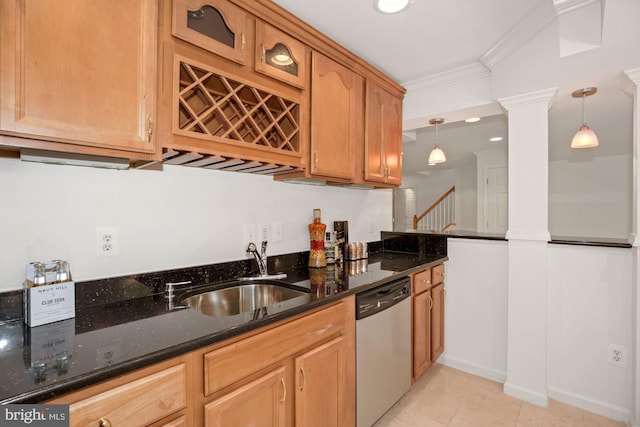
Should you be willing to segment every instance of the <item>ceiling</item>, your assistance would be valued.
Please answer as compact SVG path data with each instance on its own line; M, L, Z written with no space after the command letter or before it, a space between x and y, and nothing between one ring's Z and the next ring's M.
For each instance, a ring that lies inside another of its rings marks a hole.
M376 11L371 0L273 0L278 4L350 50L403 85L411 87L412 82L472 64L479 64L516 29L526 28L528 23L545 11L568 3L564 0L411 0L407 10L387 16ZM618 72L614 80L581 82L581 86L559 88L554 106L550 111L550 159L567 159L576 155L568 147L571 137L582 122L581 101L570 96L572 90L581 88L584 83L599 86L598 94L587 101L589 124L600 136L601 146L591 150L588 155L605 155L631 152L632 98L619 90ZM403 175L410 175L430 170L452 168L466 161L475 151L501 148L507 150L507 119L505 115L486 117L479 122L471 124L461 121L460 111L455 118L444 115L446 122L439 127L439 143L447 155L447 163L430 167L426 165L426 159L436 139L432 127L417 129L414 141L404 142ZM616 135L612 140L630 142L623 148L601 143L610 132ZM495 143L487 141L492 136L503 136L503 142ZM617 0L623 12L631 0ZM622 119L613 121L602 118L611 116ZM621 129L626 129L623 136L616 134ZM579 84L570 80L569 85Z

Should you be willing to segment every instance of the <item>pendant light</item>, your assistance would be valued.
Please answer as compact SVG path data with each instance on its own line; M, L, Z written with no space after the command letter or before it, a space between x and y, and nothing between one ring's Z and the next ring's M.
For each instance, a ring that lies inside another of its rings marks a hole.
M374 6L376 10L383 13L390 14L399 12L407 7L409 3L409 0L374 0Z
M593 130L586 124L585 111L585 98L596 93L597 88L593 87L589 87L573 91L572 96L576 98L582 97L583 122L582 125L573 137L571 144L571 148L589 148L598 146L599 144L597 136Z
M433 165L445 162L446 161L446 157L443 151L438 144L438 125L444 123L444 119L440 118L429 119L429 124L435 125L435 139L436 143L429 156L428 161L428 165Z

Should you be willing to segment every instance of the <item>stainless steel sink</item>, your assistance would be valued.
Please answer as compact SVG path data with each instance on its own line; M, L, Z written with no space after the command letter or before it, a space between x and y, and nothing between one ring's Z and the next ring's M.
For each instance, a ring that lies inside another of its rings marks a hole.
M254 312L270 305L308 294L306 292L272 284L245 284L202 293L183 299L181 303L206 315L213 316L229 316L247 312Z

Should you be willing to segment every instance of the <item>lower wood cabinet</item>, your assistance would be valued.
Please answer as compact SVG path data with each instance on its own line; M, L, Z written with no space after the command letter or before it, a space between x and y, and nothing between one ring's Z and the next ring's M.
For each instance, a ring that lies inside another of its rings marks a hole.
M47 402L57 404L69 404L70 426L84 426L91 425L107 427L112 426L179 426L188 425L188 407L191 400L191 365L189 355L169 360L79 391Z
M429 269L416 273L412 276L412 350L413 354L412 367L412 381L416 381L433 364L444 351L444 265L440 264Z
M349 388L349 374L346 370L347 366L347 345L344 337L340 336L325 344L319 346L296 358L295 363L296 380L295 395L295 425L299 427L326 427L347 425L343 415L353 408L346 408L344 404L349 404L350 400L345 398L345 394Z
M204 348L185 354L54 399L46 403L70 404L70 426L141 426L164 427L211 426L355 426L355 298L351 296L334 303Z
M249 383L204 405L204 422L206 426L282 426L286 426L287 389L286 384L286 366L281 366Z
M222 427L239 425L264 426L355 426L355 303L353 297L348 297L335 304L263 332L220 346L216 346L200 351L202 363L202 392L204 415L201 423L196 409L195 424L210 427Z

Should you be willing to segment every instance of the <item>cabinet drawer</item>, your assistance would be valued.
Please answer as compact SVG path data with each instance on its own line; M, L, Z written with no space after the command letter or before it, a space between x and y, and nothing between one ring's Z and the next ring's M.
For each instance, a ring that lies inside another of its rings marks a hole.
M433 285L435 286L435 285L443 282L444 280L444 264L442 264L432 267L432 275L431 280Z
M176 366L169 368L70 405L70 417L73 425L98 425L101 419L108 419L113 426L123 425L132 426L149 424L186 407L187 393L186 365L182 363Z
M204 394L207 396L252 374L330 337L338 335L346 329L346 304L342 302L333 306L310 315L210 352L204 355Z
M412 293L415 295L427 290L432 286L432 269L428 269L417 273L413 274L412 286L413 284Z

